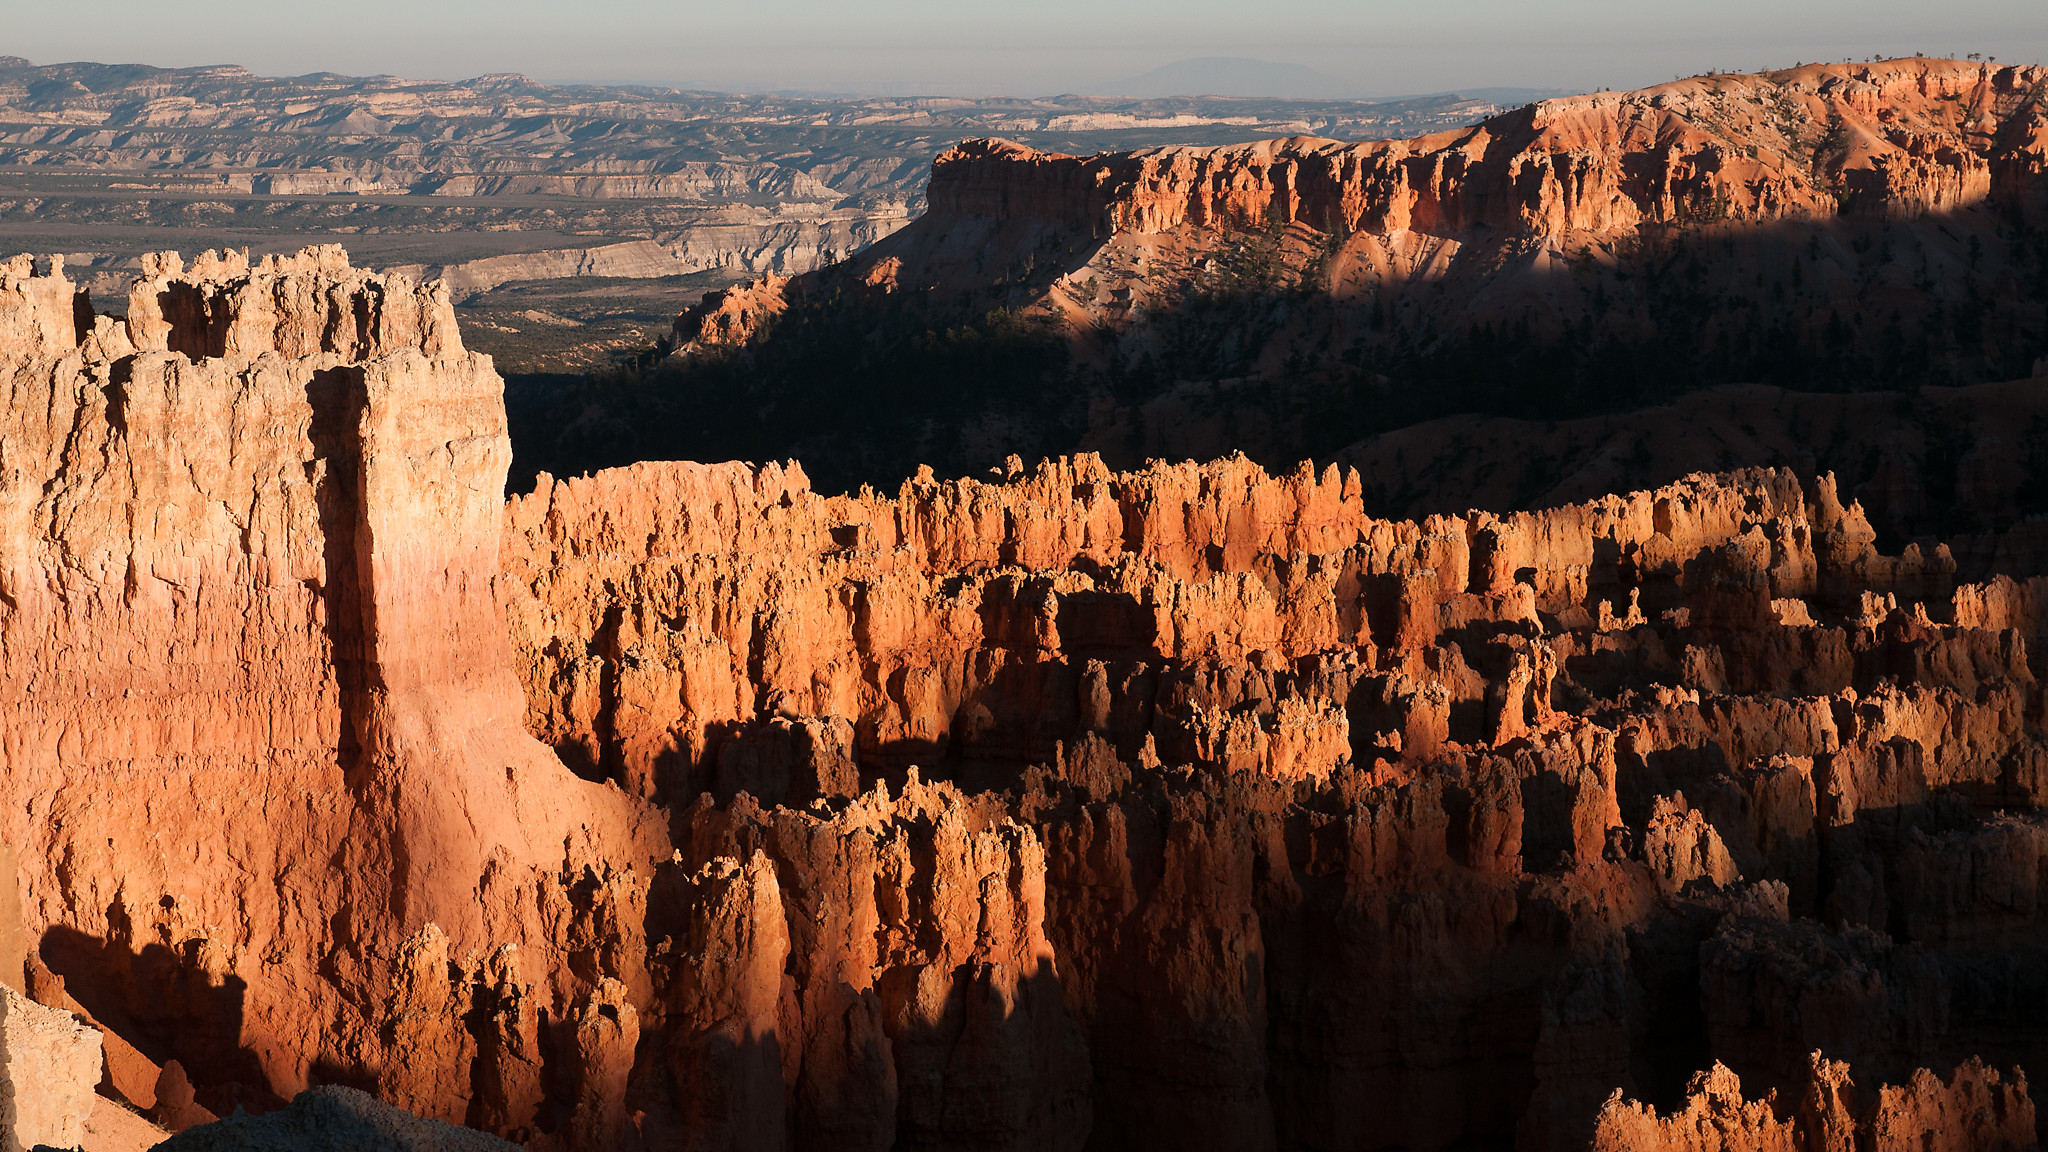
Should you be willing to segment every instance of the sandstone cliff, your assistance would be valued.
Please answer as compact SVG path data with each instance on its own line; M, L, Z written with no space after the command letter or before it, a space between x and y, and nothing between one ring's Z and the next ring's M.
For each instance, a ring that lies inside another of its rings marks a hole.
M926 470L889 493L817 494L798 465L643 463L500 498L509 455L495 373L461 344L442 288L356 272L336 250L286 259L155 259L120 321L96 315L55 266L0 264L8 422L0 439L0 838L19 844L33 996L89 1017L108 1034L104 1089L165 1116L275 1107L315 1083L363 1087L391 1104L542 1148L1583 1147L1667 1143L1725 1113L1778 1140L1810 1131L1752 1097L1808 1092L1822 1051L1833 1084L1886 1085L1873 1104L1843 1087L1835 1132L2027 1134L2026 1076L2048 1059L2031 957L2048 941L2037 888L2048 849L2040 669L2048 580L2027 526L2007 534L2008 572L1986 581L1933 541L1890 552L1831 476L1749 469L1533 512L1376 519L1354 471L1305 467L1274 476L1242 457L1115 471L1090 454L943 482Z

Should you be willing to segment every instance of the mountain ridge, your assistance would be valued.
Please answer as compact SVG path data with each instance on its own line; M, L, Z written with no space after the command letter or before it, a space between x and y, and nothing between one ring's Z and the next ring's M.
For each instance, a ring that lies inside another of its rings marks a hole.
M1348 83L1298 63L1267 61L1242 57L1199 57L1170 62L1123 81L1095 86L1105 95L1120 95L1140 98L1199 95L1293 98L1360 98Z

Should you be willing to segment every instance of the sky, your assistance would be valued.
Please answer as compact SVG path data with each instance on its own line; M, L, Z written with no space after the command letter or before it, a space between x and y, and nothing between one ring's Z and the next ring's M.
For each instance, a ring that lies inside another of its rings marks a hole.
M1117 82L1189 57L1234 56L1306 65L1345 82L1360 96L1402 95L1488 86L1583 90L1638 87L1709 70L1751 70L1854 56L1984 53L2010 62L2048 62L2048 6L2041 0L1448 0L1396 3L1319 0L1037 0L1001 5L950 0L579 0L360 0L344 5L242 0L96 0L87 9L41 0L0 0L0 53L46 63L80 60L177 66L234 63L268 76L323 71L453 80L494 72L520 72L548 83L638 84L715 90L1036 96L1070 92L1112 92Z

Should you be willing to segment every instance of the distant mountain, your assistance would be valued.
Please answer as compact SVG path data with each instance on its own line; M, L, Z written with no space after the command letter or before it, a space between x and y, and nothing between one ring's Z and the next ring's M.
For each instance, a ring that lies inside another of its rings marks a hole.
M1140 98L1201 95L1306 99L1354 98L1359 94L1353 85L1300 64L1231 57L1203 57L1173 62L1125 81L1103 85L1101 94Z
M1368 97L1373 102L1404 102L1451 96L1512 108L1542 100L1578 94L1576 90L1558 88L1479 87L1409 95Z

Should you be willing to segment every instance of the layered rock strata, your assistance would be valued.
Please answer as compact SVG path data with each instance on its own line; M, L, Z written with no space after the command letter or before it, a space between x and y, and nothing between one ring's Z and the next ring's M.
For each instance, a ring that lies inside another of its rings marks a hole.
M459 343L442 290L351 270L337 251L283 260L156 260L119 321L97 316L56 269L0 265L8 401L0 447L0 839L20 845L31 993L84 1011L111 1036L103 1088L172 1122L280 1106L310 1085L350 1084L406 1110L544 1148L1582 1147L1605 1131L1659 1132L1716 1060L1754 1094L1806 1092L1816 1048L1864 1084L1908 1085L1977 1056L2000 1071L1942 1091L1997 1096L2006 1133L2024 1130L2022 1077L2048 1058L2030 961L2047 943L2036 889L2048 843L2039 669L2048 580L2019 543L1993 578L1930 541L1891 556L1830 478L1753 469L1537 512L1383 520L1367 515L1355 473L1305 467L1274 477L1242 458L1114 472L1091 455L827 498L793 465L636 464L501 500L507 453L495 374Z
M314 1081L360 1082L437 1116L468 1118L475 1044L464 1025L474 982L530 966L536 984L567 968L547 926L567 915L566 855L593 836L610 838L622 867L656 849L646 816L605 790L581 786L520 729L523 705L496 605L500 491L509 455L498 379L487 361L464 351L442 290L365 275L333 248L248 265L237 257L159 258L131 292L126 321L96 317L55 267L38 274L25 257L0 268L0 328L8 337L0 453L0 787L8 795L4 838L22 847L23 902L44 998L75 1002L136 1055L110 1087L145 1108L168 1060L196 1074L198 1103L218 1114L280 1102Z

